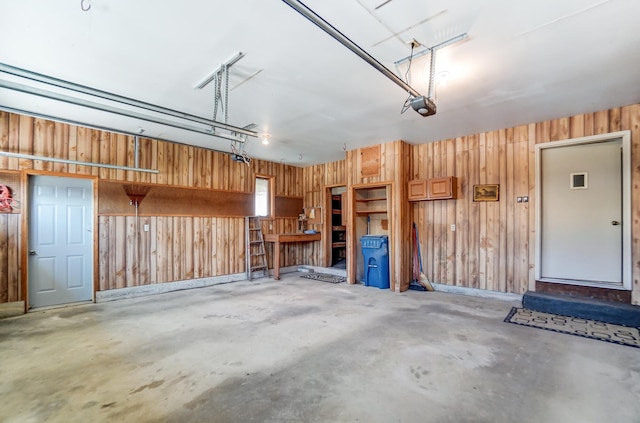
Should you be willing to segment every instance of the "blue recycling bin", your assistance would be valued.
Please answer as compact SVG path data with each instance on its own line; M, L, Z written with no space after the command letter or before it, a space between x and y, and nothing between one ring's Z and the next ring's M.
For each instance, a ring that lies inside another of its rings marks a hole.
M388 236L384 235L366 235L361 237L361 245L364 258L364 282L365 286L371 286L383 289L390 289Z

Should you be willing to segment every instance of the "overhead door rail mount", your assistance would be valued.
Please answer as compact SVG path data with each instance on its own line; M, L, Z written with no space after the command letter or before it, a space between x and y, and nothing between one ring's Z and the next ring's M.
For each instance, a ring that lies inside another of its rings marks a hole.
M0 74L12 75L24 79L43 84L49 87L54 87L117 103L126 106L153 112L161 115L179 119L180 120L168 120L125 109L86 100L6 80L0 79L0 87L68 103L155 123L166 125L193 132L197 132L218 137L244 142L247 136L258 138L257 132L172 109L71 82L6 64L0 62ZM188 123L189 122L206 126L201 128ZM221 129L229 132L229 134L220 132L215 129ZM239 137L238 134L246 137Z

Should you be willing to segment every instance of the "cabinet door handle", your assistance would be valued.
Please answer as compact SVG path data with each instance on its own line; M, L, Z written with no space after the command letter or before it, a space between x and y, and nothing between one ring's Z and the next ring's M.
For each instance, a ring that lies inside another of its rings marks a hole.
M614 226L620 225L620 222L618 221L613 221L610 223Z

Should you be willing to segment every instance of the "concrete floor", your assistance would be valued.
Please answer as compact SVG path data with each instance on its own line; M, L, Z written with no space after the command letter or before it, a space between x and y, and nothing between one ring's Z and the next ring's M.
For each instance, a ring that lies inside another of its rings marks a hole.
M513 303L448 294L411 291L401 294L358 285L332 284L303 279L294 274L277 281L269 279L236 283L107 303L84 305L37 312L0 321L0 421L5 422L368 422L635 422L640 422L640 353L639 349L509 324L502 322Z

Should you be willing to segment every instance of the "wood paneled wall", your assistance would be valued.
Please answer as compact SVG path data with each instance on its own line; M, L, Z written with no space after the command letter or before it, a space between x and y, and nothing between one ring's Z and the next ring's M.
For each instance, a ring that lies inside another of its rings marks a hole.
M0 169L17 170L31 169L70 174L95 175L102 180L139 182L172 186L178 186L244 192L253 192L254 174L275 176L276 195L303 197L303 169L284 164L252 159L250 166L232 160L230 155L196 147L139 137L139 167L159 170L159 174L154 174L43 161L0 157ZM0 150L65 159L133 167L135 163L135 137L4 112L0 112ZM212 138L212 145L228 142Z
M632 186L634 281L634 303L640 302L640 132L640 104L467 136L414 146L413 151L412 179L420 179L445 176L458 176L458 200L418 202L414 204L414 218L417 224L422 245L422 256L427 276L436 283L516 293L523 293L529 289L534 279L535 257L535 144L626 130L632 132ZM483 183L500 184L500 202L472 202L472 186ZM529 203L517 203L515 197L529 195ZM456 224L456 232L449 230L452 224Z
M275 176L276 196L304 198L304 207L324 205L327 186L394 181L394 201L406 201L406 179L458 176L460 199L413 203L397 220L397 233L410 233L411 221L418 223L425 272L433 282L522 294L531 285L534 271L535 144L545 142L624 130L632 131L633 281L633 302L640 304L640 119L640 104L414 146L398 141L381 145L381 177L361 178L357 150L347 152L346 160L303 168L253 159L250 166L232 161L229 155L193 147L145 138L140 139L139 166L160 169L158 175L77 165L0 157L0 170L40 170L66 175L93 175L101 180L115 182L129 181L171 187L191 187L251 194L255 174ZM210 216L143 216L136 231L134 219L129 214L100 216L99 249L100 262L99 287L104 289L244 272L244 226L241 216L216 216L213 211ZM132 137L24 116L0 112L0 150L128 166L134 165L134 141ZM20 273L21 224L26 212L0 215L0 302L22 300ZM284 266L303 264L323 265L325 253L319 243L284 246L280 254ZM501 201L497 203L473 203L471 196L472 186L478 183L499 183ZM288 232L296 230L296 218L277 218L262 221L265 232ZM407 257L399 258L398 269L410 258L410 240L402 236L395 248L406 252ZM515 196L529 195L530 203L515 203ZM145 221L153 228L148 232L141 231ZM268 246L268 258L272 262L272 252ZM456 232L450 230L450 224L456 224Z
M346 160L341 160L328 163L306 167L303 172L304 184L304 201L305 207L323 206L325 199L325 191L326 187L342 185L346 185Z
M199 207L191 213L181 210L173 215L165 209L156 212L143 202L141 208L145 215L141 216L137 229L132 209L126 207L99 215L99 290L244 272L244 216L226 212L217 213L215 208ZM259 160L252 160L250 166L231 160L230 155L200 148L140 137L139 142L139 167L160 170L154 174L43 161L0 157L0 172L5 171L43 171L58 175L93 175L103 183L133 182L158 187L155 194L181 189L210 190L210 196L230 195L246 199L254 190L255 174L274 176L275 195L284 199L283 205L304 197L303 168ZM0 111L0 151L133 167L135 163L134 137ZM22 219L26 219L26 210L12 215L0 213L0 302L23 300L20 256ZM292 245L282 249L283 267L305 263L302 247ZM295 218L273 218L266 225L273 231L295 227ZM145 222L150 225L150 232L142 231ZM212 138L212 144L228 142Z
M21 241L21 216L23 200L22 193L21 174L17 171L10 171L0 171L0 184L6 185L11 190L12 196L12 208L11 212L3 211L0 215L0 303L20 301L21 297L20 277L21 273L20 252L19 248ZM6 145L8 134L0 134L0 144Z
M331 225L329 215L330 211L329 200L327 197L327 187L346 185L346 160L340 160L328 163L306 167L303 172L305 192L304 195L304 207L322 207L324 215L322 224L314 225L310 225L310 229L315 229L323 233L321 242L304 243L303 250L307 264L315 266L329 266L331 254Z
M234 241L236 236L244 237L244 218L186 217L140 217L137 223L135 216L99 216L99 285L101 290L225 275L244 272L245 244ZM149 225L149 231L143 231L144 225Z
M380 176L362 177L363 163L361 149L347 151L347 184L350 189L354 186L366 184L387 183L391 184L391 198L387 198L388 208L393 211L389 217L390 237L390 276L391 288L395 291L400 292L408 289L411 278L411 214L412 210L407 199L407 184L411 174L411 159L412 147L403 141L396 141L380 145ZM347 250L348 261L347 265L349 282L354 282L356 273L354 257L360 241L355 237L355 228L348 229ZM349 221L354 222L353 205L349 204Z
M3 214L0 214L0 303L20 301L22 299L21 294L20 274L21 268L19 249L21 244L20 235L20 214Z

